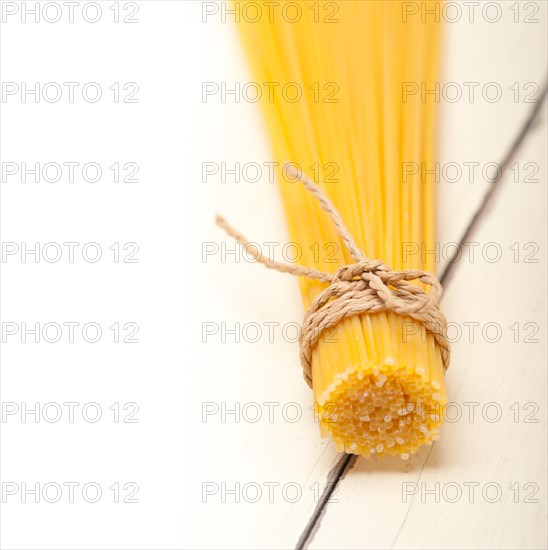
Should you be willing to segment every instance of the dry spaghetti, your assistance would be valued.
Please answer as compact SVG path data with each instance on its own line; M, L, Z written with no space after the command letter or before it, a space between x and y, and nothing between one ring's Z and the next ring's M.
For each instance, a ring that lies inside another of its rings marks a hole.
M275 160L279 162L278 179L291 240L300 245L302 267L329 275L326 279L299 278L306 311L329 295L323 307L336 307L325 286L343 273L351 285L362 285L364 275L382 278L376 297L397 292L398 280L382 281L383 265L390 265L395 274L410 271L434 273L434 255L408 254L408 250L434 250L434 191L432 178L404 177L403 166L432 166L434 157L435 102L422 102L420 97L403 95L410 83L424 83L425 89L432 89L436 83L440 28L432 19L402 18L402 1L336 2L337 11L328 18L318 16L318 2L299 2L303 14L297 21L282 17L240 20L238 26L255 83L270 83L273 94L264 94L261 101ZM408 311L386 306L339 318L335 339L320 338L304 349L322 434L331 436L339 450L368 456L394 454L405 457L439 438L440 410L446 402L444 374L448 350L437 330L425 330L425 324ZM286 160L311 176L343 218L357 250L349 248L335 225L328 222L320 204L281 167ZM367 267L353 254L356 250L380 261L375 268ZM279 93L289 85L302 92L298 98ZM425 279L421 282L407 282L405 287L423 291ZM356 271L345 267L357 263Z

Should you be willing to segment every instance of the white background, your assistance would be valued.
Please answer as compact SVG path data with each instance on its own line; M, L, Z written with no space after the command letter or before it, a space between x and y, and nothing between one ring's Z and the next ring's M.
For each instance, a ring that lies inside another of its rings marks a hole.
M278 328L300 321L302 312L296 281L242 261L214 256L203 263L202 243L229 243L212 222L218 210L257 242L287 240L278 191L265 172L258 183L202 179L202 162L266 162L271 160L257 104L202 97L202 82L244 83L250 80L230 15L224 21L220 11L205 19L200 1L99 2L102 16L94 24L95 8L77 2L71 24L68 8L59 2L38 22L21 14L36 3L2 2L1 81L19 86L17 94L1 96L1 167L70 162L81 163L71 184L66 169L60 182L21 180L21 172L2 180L2 401L1 448L2 504L0 546L7 549L151 548L293 548L316 507L318 496L340 458L329 443L321 440L311 412L311 394L302 380L296 348L277 328L271 343L265 331L257 343L213 337L203 344L203 324L279 323ZM523 167L528 161L538 165L537 183L513 183L511 173L473 238L478 243L498 242L505 253L498 263L463 261L457 266L444 300L444 312L455 322L498 322L505 332L500 342L457 342L447 383L451 400L499 403L505 414L499 422L458 422L445 426L441 442L407 463L357 460L328 505L310 544L315 547L386 547L543 548L546 542L546 292L546 119L545 110L514 159ZM544 84L546 64L546 3L536 1L538 22L515 21L508 2L496 2L503 16L493 24L480 15L446 25L443 82L497 82L505 92L499 102L441 102L440 162L502 162L533 107L509 91L514 82ZM439 183L439 242L459 241L488 184L478 177L473 182ZM480 498L473 503L402 501L402 481L496 483L505 489L502 501L491 505ZM258 422L201 415L204 401L220 408L258 402L264 415ZM23 325L78 323L71 343L67 326L56 343L22 336ZM64 94L56 103L21 94L22 83L32 86L58 82ZM538 483L538 504L513 503L509 484ZM514 263L509 246L537 242L539 264ZM255 504L219 491L249 483L263 487L263 496ZM58 262L20 253L24 243L27 248L56 242L63 252ZM537 344L513 343L509 325L538 324ZM536 424L514 423L508 406L537 403ZM113 163L138 165L135 183L113 182ZM57 403L63 414L56 423L20 410ZM95 183L85 181L80 166L92 162L102 167L102 177ZM89 82L99 84L103 96L95 104L82 98L82 88ZM93 322L103 329L98 343L87 343L80 328ZM114 342L113 324L120 323L120 341L129 334L126 323L138 327L135 343ZM86 502L81 486L96 483L103 492L97 503ZM98 243L103 255L96 263L81 255L85 243ZM96 422L82 417L86 403L98 403L103 416ZM54 484L48 496L21 493L36 485ZM135 488L134 503L115 502L113 484L120 484L120 502ZM134 104L122 101L134 85L138 86ZM60 22L48 23L57 5L62 7ZM72 103L65 82L78 82ZM220 488L204 502L203 487ZM59 502L52 502L56 486L65 487ZM79 403L71 423L67 402ZM78 243L71 263L66 242ZM78 483L71 503L66 482ZM122 261L137 246L134 263ZM111 87L117 83L121 92L117 102ZM266 403L274 403L272 423ZM292 422L295 406L303 416ZM117 423L111 407L121 409ZM111 246L121 249L117 262Z

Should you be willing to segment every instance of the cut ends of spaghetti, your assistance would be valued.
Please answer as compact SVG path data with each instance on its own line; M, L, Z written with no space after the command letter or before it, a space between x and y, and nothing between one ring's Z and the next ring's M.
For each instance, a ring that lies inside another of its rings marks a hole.
M337 344L320 341L315 353L323 355L323 360L313 364L314 378L315 409L316 417L319 422L322 436L331 438L339 452L346 452L366 457L394 455L406 460L423 445L430 445L439 439L446 397L443 368L439 350L428 334L424 339L415 339L403 345L394 345L398 341L379 342L373 353L360 353L339 362ZM392 327L396 321L408 322L397 316L392 322ZM359 335L359 326L354 328ZM390 334L397 335L397 329Z

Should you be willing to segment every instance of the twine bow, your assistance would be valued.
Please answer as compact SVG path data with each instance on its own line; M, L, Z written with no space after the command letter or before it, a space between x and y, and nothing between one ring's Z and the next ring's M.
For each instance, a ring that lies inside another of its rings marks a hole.
M442 291L442 287L438 279L430 273L419 270L394 271L380 260L369 259L356 244L337 210L321 188L306 176L291 166L288 171L316 198L335 226L344 244L356 262L342 267L334 273L328 273L304 266L277 262L264 257L259 249L218 214L215 222L247 250L256 261L270 269L318 280L329 284L315 299L305 313L299 339L300 359L306 382L312 388L312 350L324 332L338 324L341 320L365 313L375 313L391 311L403 316L408 316L419 322L433 336L440 347L444 370L449 366L450 348L446 335L447 321L438 306ZM409 283L409 281L419 281L430 287L428 293L420 287Z

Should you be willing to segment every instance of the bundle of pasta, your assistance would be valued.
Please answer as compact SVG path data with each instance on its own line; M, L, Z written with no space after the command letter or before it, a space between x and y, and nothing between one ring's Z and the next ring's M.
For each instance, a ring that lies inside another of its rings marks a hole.
M439 45L439 24L407 16L400 1L298 2L299 15L270 11L263 5L261 17L241 17L238 26L256 84L270 87L261 99L275 160L279 162L278 178L291 240L300 245L300 264L330 275L357 261L336 227L311 193L313 179L337 212L363 257L380 260L396 272L404 270L434 271L434 256L420 253L434 248L434 193L432 177L404 176L433 164L435 101L424 101L414 92L422 87L432 89L436 80ZM446 402L444 375L449 351L438 331L411 314L397 313L391 308L373 308L365 313L346 315L311 343L307 379L311 383L322 434L331 436L338 450L366 456L392 454L407 458L421 446L439 439L440 411ZM308 310L330 281L300 277L304 306ZM425 290L424 278L406 285ZM398 292L398 287L388 280L387 292ZM307 187L299 184L297 180L308 181ZM239 2L242 11L247 3Z

